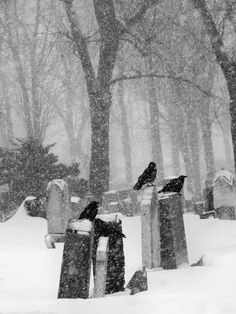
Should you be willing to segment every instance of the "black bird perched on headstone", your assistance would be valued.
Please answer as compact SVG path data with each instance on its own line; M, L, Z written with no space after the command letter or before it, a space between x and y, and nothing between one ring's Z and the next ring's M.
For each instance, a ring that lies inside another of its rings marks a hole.
M118 225L114 224L113 224L110 222L106 222L101 219L97 218L96 217L94 224L95 231L98 235L100 237L107 237L111 235L116 235L114 236L121 237L126 238L126 237L119 228Z
M162 188L163 189L157 192L159 193L164 192L175 192L180 193L181 189L182 190L184 183L184 181L187 176L183 175L182 175L177 178L173 179Z
M134 189L137 190L141 189L143 185L147 184L151 184L153 185L154 180L155 182L157 172L156 163L154 162L150 162L148 166L144 171L139 177L137 182L134 186Z
M91 201L84 209L80 215L78 219L80 220L83 219L87 219L91 221L92 222L93 222L97 214L98 210L98 204L100 204L96 201Z

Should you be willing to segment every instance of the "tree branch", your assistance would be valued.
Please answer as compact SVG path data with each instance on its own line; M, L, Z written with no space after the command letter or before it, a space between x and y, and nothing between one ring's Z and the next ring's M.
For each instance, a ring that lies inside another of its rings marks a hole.
M186 78L173 76L174 75L163 74L159 74L153 73L145 74L139 73L141 74L133 75L125 75L116 78L111 81L111 84L115 84L117 82L124 80L129 80L147 78L153 78L170 79L172 80L182 82L191 85L199 90L204 94L209 97L215 97L217 96L210 91L206 90L202 87L196 83Z
M135 24L142 19L142 18L146 13L148 10L148 9L157 4L161 1L159 0L144 0L140 5L138 11L131 17L127 20L125 22L127 28L129 28L133 26Z
M80 26L78 21L78 17L73 7L73 0L61 0L65 3L65 7L67 15L71 28L74 44L75 42L76 46L85 75L85 77L87 84L88 88L92 91L94 90L95 75L89 54L87 45L86 40L81 31Z
M202 17L204 26L205 26L208 35L210 39L213 51L217 59L218 64L222 67L223 70L229 66L229 59L227 55L224 51L224 44L223 42L220 34L216 27L216 25L208 8L205 0L192 0L193 3L195 7L200 13Z

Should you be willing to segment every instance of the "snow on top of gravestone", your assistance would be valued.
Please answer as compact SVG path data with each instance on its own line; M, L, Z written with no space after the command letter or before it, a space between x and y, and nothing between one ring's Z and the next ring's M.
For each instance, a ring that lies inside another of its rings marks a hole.
M53 180L48 183L47 190L49 190L52 184L56 184L63 192L64 188L64 187L66 183L64 180L60 179L55 179Z
M92 225L91 221L90 221L86 219L76 220L77 219L70 221L69 225L69 229L73 230L71 231L83 232L81 233L86 232L86 233L91 231L92 229Z
M81 199L80 197L72 196L71 198L71 202L75 203L79 203Z
M106 222L113 222L122 218L124 216L121 213L117 212L118 213L105 214L97 215L96 218L98 218Z
M163 193L159 193L158 196L159 199L165 199L170 197L172 195L177 193L175 192L171 192L165 193L167 192Z
M225 180L228 184L233 185L234 180L234 176L233 175L230 171L226 170L221 169L223 170L218 171L214 177L213 181L213 185L215 185L219 179L221 179Z

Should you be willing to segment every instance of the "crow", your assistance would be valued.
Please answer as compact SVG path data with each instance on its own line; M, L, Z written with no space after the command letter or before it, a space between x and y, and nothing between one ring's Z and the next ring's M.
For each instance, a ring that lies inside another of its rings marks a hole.
M106 222L98 218L96 218L94 222L94 225L95 231L99 238L100 237L107 237L111 235L116 235L114 236L121 237L126 238L126 237L119 228L119 226L114 224L109 223L111 222Z
M78 219L80 220L83 219L87 219L91 221L92 222L94 221L98 211L98 204L100 204L96 201L91 201L84 209L80 215Z
M134 189L137 190L141 189L143 185L148 184L146 183L153 185L154 180L155 182L157 172L156 165L156 163L152 162L150 162L148 166L144 171L138 178L138 180L136 184L134 185Z
M184 181L187 176L183 175L182 175L177 178L173 179L162 188L158 193L165 192L175 192L180 193L181 189L182 190L184 183Z

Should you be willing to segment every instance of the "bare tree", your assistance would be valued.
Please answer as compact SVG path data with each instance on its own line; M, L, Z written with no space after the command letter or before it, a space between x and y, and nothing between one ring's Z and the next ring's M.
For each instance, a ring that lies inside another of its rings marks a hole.
M234 162L236 165L236 57L234 51L232 47L232 41L225 41L225 37L226 31L230 32L235 37L236 26L235 22L236 16L236 5L235 1L223 1L220 5L219 15L214 18L210 7L216 3L209 3L205 0L192 0L193 4L200 14L207 33L209 37L212 49L212 51L215 55L216 61L222 70L226 81L230 98L231 131L232 137L234 156ZM232 25L231 30L229 24Z
M36 0L25 6L23 1L1 1L0 25L4 28L5 32L4 36L5 48L10 51L14 65L17 83L21 97L17 100L21 102L18 107L22 115L27 137L38 138L41 142L44 138L46 130L49 125L52 118L52 113L46 97L48 84L46 83L50 66L52 65L52 59L50 57L54 41L51 28L52 24L51 19L53 11L51 6L46 6L42 0ZM31 9L31 16L27 15Z
M90 174L89 178L91 191L96 197L100 199L103 192L109 189L109 114L112 101L110 85L117 54L122 36L130 31L130 29L138 23L150 7L158 3L158 0L148 0L140 2L140 4L135 6L135 13L121 22L118 18L113 1L109 0L97 0L93 2L94 11L98 27L99 39L99 53L97 69L97 74L90 57L87 40L83 33L79 22L79 18L73 5L74 0L63 0L70 25L72 39L81 62L85 77L89 99L91 122L91 147Z

